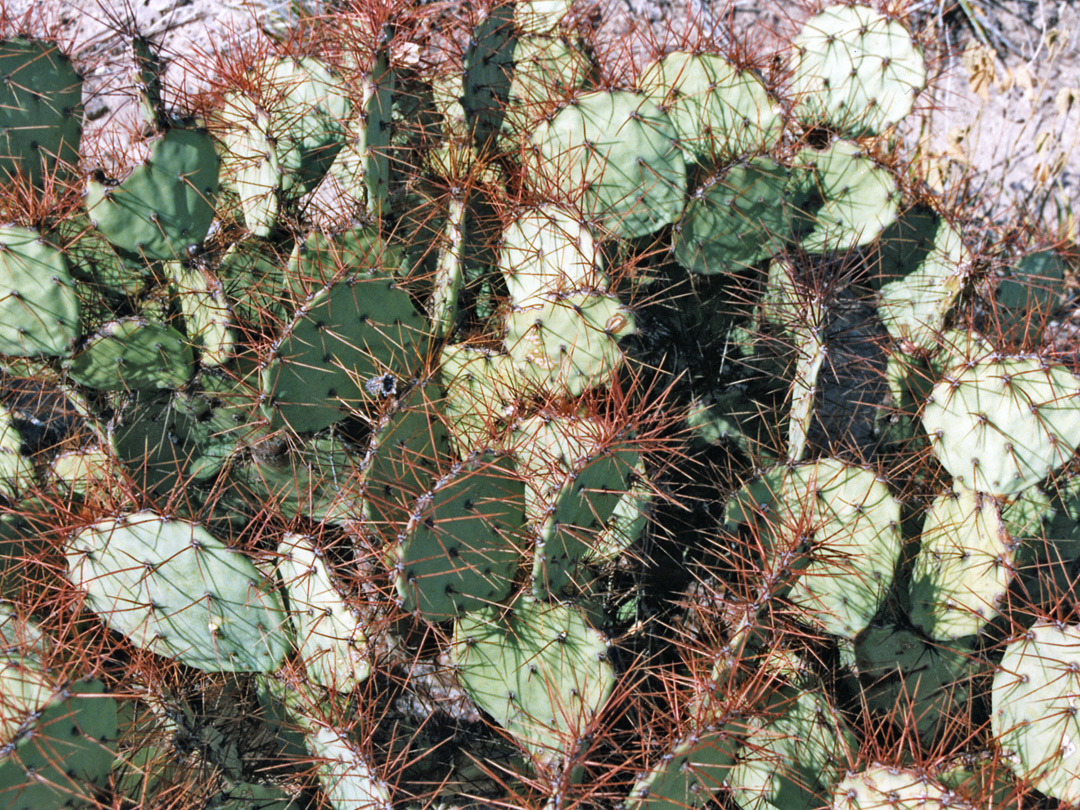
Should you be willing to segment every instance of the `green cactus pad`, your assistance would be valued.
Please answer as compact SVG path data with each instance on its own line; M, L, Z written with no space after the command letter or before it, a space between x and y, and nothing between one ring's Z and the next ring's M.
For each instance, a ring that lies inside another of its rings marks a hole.
M735 800L743 810L765 810L772 807L796 810L808 810L821 806L829 786L843 773L856 747L855 739L825 695L817 691L783 687L771 700L772 717L748 733L729 778Z
M808 20L795 40L792 64L792 92L797 101L796 115L809 124L825 124L851 137L874 134L904 119L911 111L915 97L927 83L927 69L920 51L901 22L887 18L867 6L835 4Z
M1061 802L1074 805L1080 802L1080 749L1076 742L1080 735L1080 720L1074 710L1077 694L1080 690L1080 627L1039 620L1021 637L1009 643L993 681L991 700L993 735L1005 754L1004 759L1020 779Z
M108 323L78 352L67 363L67 371L74 380L82 385L102 391L128 391L178 388L188 381L194 371L194 355L192 347L185 337L171 327L136 317Z
M290 196L297 196L313 189L325 174L347 137L345 126L352 113L351 105L343 93L343 81L323 63L312 56L296 59L267 59L252 69L250 74L263 109L269 113L267 133L271 142L276 144L276 155L281 169L280 189Z
M768 157L759 157L711 179L694 194L677 226L673 247L675 258L688 270L707 275L736 271L768 258L781 250L791 240L791 209L788 197L788 170Z
M537 603L520 598L509 611L499 607L478 608L455 622L452 653L461 683L472 700L512 734L534 759L546 764L571 752L589 728L590 721L605 704L615 685L615 672L607 657L608 643L602 634L589 626L579 612L566 605Z
M862 698L873 716L914 728L921 742L928 747L955 728L961 727L971 709L975 676L981 667L968 640L940 644L928 642L918 633L892 625L870 628L856 639L854 649L856 669L863 688Z
M1062 366L1051 365L1033 356L1002 357L995 354L980 360L974 359L951 371L934 387L921 419L936 456L957 482L967 488L1004 497L1012 496L1037 483L1072 456L1080 434L1080 380Z
M499 263L514 307L525 307L544 304L546 298L584 290L605 291L609 286L600 264L602 259L589 228L570 210L550 204L521 213L503 232Z
M360 108L350 122L347 140L328 169L315 194L316 199L325 196L332 201L337 219L346 219L359 213L379 218L387 207L390 169L389 154L391 132L390 121L394 88L394 75L389 66L388 44L376 48L370 69L362 78Z
M884 483L871 472L834 459L822 459L812 463L775 468L742 488L726 507L729 526L747 525L767 553L767 570L781 572L789 567L797 573L789 597L828 631L851 639L870 622L889 588L901 549L900 506Z
M276 243L259 239L248 239L236 242L227 250L217 268L217 274L233 312L240 320L261 332L270 333L277 331L286 320L286 275L291 249L282 250Z
M289 454L244 465L234 464L229 470L228 487L223 493L225 501L244 514L256 514L269 507L288 519L304 516L319 522L336 523L360 518L360 510L357 504L359 469L352 452L337 438L314 438Z
M64 254L47 242L34 230L8 225L0 227L0 350L0 354L27 357L42 355L59 356L66 354L79 331L80 305Z
M508 594L523 552L524 502L524 485L503 458L482 456L462 464L438 482L432 490L418 499L411 517L397 544L391 561L395 586L407 609L417 611L430 620L438 622L501 600Z
M617 340L634 332L635 324L632 313L613 296L582 293L574 293L547 302L540 306L515 310L508 316L505 344L516 369L527 379L544 391L560 396L577 397L590 387L607 386L622 357Z
M282 629L286 618L279 595L268 587L255 565L236 550L230 548L197 524L179 520L169 520L152 512L143 511L89 525L74 537L66 550L70 580L87 592L86 604L111 628L124 634L136 645L209 672L251 671L264 672L276 669L290 649L288 634Z
M958 230L948 222L927 209L914 209L905 212L881 234L879 251L880 263L878 315L894 339L907 342L924 351L936 351L938 338L944 330L946 316L962 289L970 261L970 255Z
M782 129L781 109L770 97L761 79L751 70L738 70L719 54L674 51L667 54L645 69L638 84L648 98L659 106L671 119L687 161L710 165L724 164L743 155L768 151L779 141Z
M858 145L850 141L839 140L822 150L806 148L797 153L797 164L810 169L811 199L801 217L809 220L810 231L800 239L802 247L813 254L848 250L872 243L897 218L900 196L896 181L890 172L860 150Z
M83 119L82 95L83 83L69 57L53 42L16 37L0 41L0 73L5 79L0 95L0 173L13 180L19 173L40 188L47 178L64 178L73 175L79 161L78 151Z
M537 186L552 186L565 198L616 235L627 239L645 236L677 219L683 207L686 183L685 163L669 118L652 102L629 91L597 91L579 95L533 133L532 140L536 155Z
M623 805L624 810L696 810L708 806L728 783L728 776L736 761L737 737L729 730L722 727L718 729L705 728L683 739L644 776L638 779Z
M425 321L393 277L377 272L349 276L318 291L300 309L275 346L271 361L262 369L263 409L274 427L288 426L297 432L318 431L347 416L349 408L376 397L382 389L381 382L372 393L371 381L398 377L406 379L421 365L426 348Z
M232 326L232 316L219 285L208 279L200 269L186 267L178 262L167 262L167 269L171 277L173 289L185 321L185 330L193 345L198 349L200 366L213 367L226 365L231 356L237 340Z
M1021 344L1038 342L1053 313L1064 300L1066 293L1066 275L1070 270L1064 258L1052 249L1029 253L1016 262L996 289L994 315L1003 338Z
M461 104L467 116L477 148L483 150L500 128L512 81L516 35L513 3L501 1L483 15L472 35L463 58L463 67Z
M464 344L447 344L442 351L439 376L447 394L444 404L450 430L451 447L459 457L466 457L472 452L478 452L491 445L494 438L503 430L514 408L513 404L520 394L518 375L508 354L498 354Z
M873 763L862 771L848 775L836 784L832 792L833 799L832 810L946 810L954 805L955 799L943 785L920 772L900 769L877 763Z
M225 96L220 113L222 125L218 133L223 145L221 158L223 181L236 191L248 230L255 236L265 238L276 226L280 208L279 190L283 182L283 173L276 144L272 139L268 114L243 94L233 93Z
M177 128L168 130L152 144L149 160L130 173L119 185L108 185L92 180L88 183L87 204L89 214L96 227L120 253L131 259L149 261L181 260L187 257L189 247L203 243L215 214L214 206L218 191L219 163L211 137L205 131Z
M277 550L279 556L278 571L284 584L301 657L308 677L320 685L338 692L347 692L367 678L371 669L366 650L367 642L361 625L334 586L323 554L316 549L311 538L290 533L283 538Z
M0 658L0 702L4 707L5 718L16 722L0 736L0 806L7 810L39 810L49 808L94 806L94 785L105 781L116 756L117 702L105 694L102 682L95 680L81 680L62 687L51 685L45 677L22 664ZM9 712L21 703L27 708L18 715Z
M914 566L911 587L911 620L931 637L938 639L956 639L977 633L982 626L997 615L999 601L1004 598L1014 573L1014 544L1001 518L999 504L993 497L962 489L957 493L947 493L934 500L928 511L921 535L921 547Z
M437 385L418 385L377 422L373 430L364 466L365 472L364 512L368 519L388 537L395 538L408 520L416 499L430 490L449 466L449 432L442 414L442 404Z
M553 35L519 35L514 50L514 63L512 79L502 127L514 140L513 147L517 147L517 139L526 140L548 111L552 103L587 85L593 73L593 62L584 51L566 38ZM517 13L519 17L523 8L520 4Z

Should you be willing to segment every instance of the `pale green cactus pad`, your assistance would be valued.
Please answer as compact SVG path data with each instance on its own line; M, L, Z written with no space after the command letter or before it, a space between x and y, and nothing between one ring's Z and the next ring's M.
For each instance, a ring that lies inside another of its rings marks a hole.
M797 101L796 114L810 124L823 123L853 137L876 133L904 119L911 111L915 97L926 84L927 72L922 54L901 22L885 17L867 5L830 5L806 22L793 44L792 71L792 92Z
M767 151L778 142L782 131L781 107L771 99L763 81L752 70L739 70L718 54L675 51L665 55L647 68L638 83L649 99L656 103L671 118L687 161L710 165L723 164L744 155Z
M921 546L913 571L911 589L911 620L930 636L937 639L955 639L974 634L998 613L998 604L1004 597L1014 573L1014 544L1001 517L1000 504L992 497L961 488L957 493L946 493L934 500L927 513L921 537Z
M66 549L70 579L87 593L86 604L111 628L126 635L132 643L209 672L251 671L264 672L276 669L292 645L283 626L286 619L280 597L248 558L232 549L197 524L181 520L169 520L153 512L143 511L89 525L73 537Z
M1080 720L1075 710L1076 697L1080 690L1080 627L1039 620L1022 636L1009 644L994 677L992 692L992 728L998 743L1006 754L1005 760L1021 780L1028 782L1042 792L1067 804L1080 804Z
M1063 366L1054 365L1034 356L1004 356L992 354L982 359L975 358L946 372L944 378L934 387L921 419L936 456L959 484L974 490L1008 498L1034 485L1070 458L1080 437L1080 380Z
M542 188L550 186L567 201L578 205L589 217L598 219L607 229L624 238L644 236L675 220L682 209L686 183L685 164L671 120L652 102L629 91L596 91L579 95L533 133L532 141L537 153L535 185Z

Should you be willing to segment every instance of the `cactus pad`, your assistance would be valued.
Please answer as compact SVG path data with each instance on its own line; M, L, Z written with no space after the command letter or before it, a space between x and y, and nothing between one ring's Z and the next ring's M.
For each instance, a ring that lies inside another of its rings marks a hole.
M532 141L538 158L536 185L552 184L567 201L577 205L590 217L598 219L609 231L627 239L647 235L676 220L682 209L686 183L685 164L671 120L651 101L628 91L605 92L597 91L579 95L533 133Z
M191 346L184 336L171 327L137 318L107 323L67 364L68 373L80 384L102 391L126 391L177 388L187 382L194 370L194 354Z
M634 332L635 324L631 312L614 297L596 294L574 293L547 302L541 306L514 310L508 317L505 344L515 366L525 378L533 382L543 390L559 395L578 396L591 387L608 385L611 377L622 358L617 340Z
M646 96L670 117L687 161L709 165L722 164L744 155L767 151L779 141L782 125L779 105L773 102L760 78L751 70L738 70L719 54L676 51L667 54L646 69L639 83Z
M887 18L867 6L835 4L808 20L794 42L792 90L797 100L796 114L807 123L828 125L851 137L877 133L905 118L911 111L915 97L927 82L926 65L920 52L901 22Z
M54 42L33 40L19 37L0 41L0 73L4 78L0 95L0 173L12 179L19 173L38 186L43 186L46 178L74 174L79 160L78 150L83 119L82 97L83 83L69 57L58 49Z
M134 169L119 185L106 185L96 181L89 182L87 201L90 216L97 228L119 252L131 259L149 261L186 259L189 246L200 245L206 236L215 213L214 206L218 190L218 160L212 139L203 131L177 128L168 130L152 146L148 162Z
M573 751L616 684L614 670L607 658L608 643L602 634L590 627L579 613L567 605L532 602L521 597L509 612L495 606L477 609L455 622L453 654L461 681L471 699L515 737L534 759L547 763Z
M733 167L720 176L712 178L693 195L677 227L673 246L675 258L687 269L707 275L736 271L768 258L781 250L791 238L791 211L788 199L788 171L768 157L761 157Z
M1048 795L1068 804L1080 804L1080 719L1075 711L1076 696L1080 690L1080 627L1041 620L1036 622L1023 636L1009 643L993 681L992 694L992 725L994 736L1006 755L1005 760L1021 779Z
M63 253L42 239L39 232L6 224L0 227L0 342L0 353L16 356L58 356L66 353L79 330L80 308L73 280Z
M72 539L66 551L70 579L87 592L87 604L112 628L126 635L134 644L209 672L249 671L262 672L276 670L290 647L288 637L281 627L286 619L279 595L268 586L252 562L196 524L180 520L169 520L146 510L87 526Z
M911 596L911 619L933 639L955 639L974 634L987 622L997 615L999 602L1005 595L1014 572L1014 545L1001 518L1000 506L993 497L962 489L957 493L947 493L934 500L928 511L921 538L921 547L912 573Z
M1001 357L995 354L982 359L974 359L951 371L934 387L921 419L937 458L959 483L970 489L1005 497L1014 495L1037 483L1070 458L1080 435L1080 380L1063 367L1049 364L1032 356Z
M417 501L411 519L402 534L392 559L395 585L408 610L415 610L435 622L502 600L508 593L522 554L522 531L524 524L524 486L503 459L482 456L463 464Z

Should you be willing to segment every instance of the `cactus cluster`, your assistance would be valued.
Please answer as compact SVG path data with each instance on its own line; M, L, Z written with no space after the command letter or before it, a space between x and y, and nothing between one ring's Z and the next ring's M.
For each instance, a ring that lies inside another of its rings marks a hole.
M0 808L334 808L595 807L616 810L1026 806L1042 797L1080 803L1075 711L1080 627L1074 590L1080 563L1080 375L1047 332L1075 269L1064 245L1001 248L921 182L896 130L929 82L926 56L903 20L860 5L832 5L807 18L785 49L747 59L748 48L693 47L661 54L621 79L567 0L502 1L449 19L441 5L400 3L351 6L305 20L294 36L220 54L207 90L185 97L164 86L155 43L132 38L142 121L126 152L94 166L82 147L82 78L56 41L16 30L1 41L0 291Z

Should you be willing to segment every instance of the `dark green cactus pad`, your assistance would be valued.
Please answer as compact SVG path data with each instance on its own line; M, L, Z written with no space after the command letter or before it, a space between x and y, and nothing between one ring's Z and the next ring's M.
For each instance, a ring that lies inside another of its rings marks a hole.
M881 233L878 251L879 316L894 339L904 341L921 350L931 352L937 349L937 340L944 330L946 317L962 289L971 259L960 232L949 222L928 209L914 208L904 212Z
M516 41L516 30L514 24L514 5L510 2L502 2L493 6L482 18L474 31L464 55L461 104L465 112L477 148L483 151L500 129L510 92L514 67L514 53Z
M604 635L590 627L579 612L567 605L533 602L521 597L510 610L499 607L484 607L470 612L455 623L452 653L460 680L470 698L516 739L533 758L545 764L557 760L574 751L578 742L587 734L591 721L604 705L615 686L615 672L607 656L608 644Z
M1033 356L1001 356L994 353L980 360L976 357L948 371L930 394L921 420L936 456L961 486L1006 498L1034 485L1072 457L1080 432L1080 380L1063 366L1057 366Z
M613 296L585 293L573 293L546 301L543 305L514 310L508 317L505 344L516 369L528 382L556 396L579 396L590 387L606 387L623 357L617 341L636 329L632 313Z
M871 243L896 219L901 196L895 179L887 169L879 165L854 142L839 140L822 150L806 148L797 153L797 164L808 169L811 192L806 211L799 216L811 228L801 239L802 248L813 254L848 250Z
M21 174L37 186L43 186L47 178L65 179L75 173L79 159L79 145L83 120L82 92L83 83L69 57L53 42L15 37L0 42L0 74L4 79L0 93L0 173L12 179Z
M1066 293L1065 277L1069 268L1064 258L1054 250L1043 250L1027 254L1017 261L997 287L995 293L994 320L1002 337L1021 345L1037 343L1054 312L1063 301Z
M934 810L953 806L956 799L946 787L923 772L916 770L905 770L873 762L865 769L855 773L848 774L832 788L833 810Z
M25 667L0 659L0 701L4 706L5 719L16 719L11 713L13 690L17 701L36 693L40 699L8 733L0 734L0 806L7 810L40 810L48 808L94 806L94 785L105 782L116 755L117 721L117 702L104 694L104 686L99 680L81 680L62 687L49 685L40 675L36 677Z
M214 216L218 185L219 163L212 138L205 132L193 129L176 128L168 130L152 144L148 161L136 168L118 185L109 185L92 180L88 183L87 204L89 215L98 230L124 256L133 260L154 261L179 260L188 257L188 247L203 243Z
M794 581L788 595L802 609L829 632L851 638L870 623L889 588L901 550L900 507L885 484L870 471L828 458L790 468L778 467L744 486L728 504L727 519L730 527L746 526L766 552L765 566L770 573L791 569Z
M152 512L143 511L89 525L73 537L66 550L70 579L87 593L86 604L111 628L127 636L133 644L208 672L266 672L276 670L291 647L281 598L249 559L227 546L196 523L166 519Z
M736 271L768 258L783 249L791 240L791 202L788 197L789 170L767 157L760 157L736 166L710 180L693 194L677 226L673 247L675 258L687 269L707 275Z
M504 458L481 456L462 464L438 482L432 490L418 499L410 519L393 551L391 562L395 586L406 608L436 622L501 601L509 593L514 575L523 555L524 485Z
M797 101L796 115L809 124L825 124L850 137L875 134L905 118L911 111L915 97L926 84L927 72L922 54L901 22L885 17L867 5L830 5L806 22L793 44L792 73L792 92Z
M596 91L579 95L533 133L532 142L536 155L534 184L541 188L552 188L620 238L634 238L647 235L679 218L684 202L686 183L685 163L671 121L655 104L644 97L628 91Z
M394 538L408 520L416 499L431 489L449 466L449 432L442 411L442 399L437 385L428 384L416 386L380 419L373 430L364 466L364 514L387 536Z
M46 239L57 246L67 258L70 270L78 283L82 294L86 295L89 288L112 305L127 303L134 299L148 287L153 277L152 268L142 261L134 262L125 261L115 250L105 237L92 226L87 215L83 213L65 218L56 223L53 230L46 234Z
M188 381L194 371L194 353L190 342L172 327L138 318L130 318L105 324L66 364L67 373L79 384L101 391L130 391L178 388Z
M738 70L719 54L673 51L646 68L638 83L649 99L671 118L687 161L710 165L723 164L744 155L768 151L779 141L782 129L781 107L771 99L762 80L751 70Z
M284 456L231 467L227 483L222 492L225 502L242 514L254 515L270 507L288 520L302 515L316 521L332 523L359 519L361 515L358 503L359 489L359 466L353 452L337 438L316 438Z
M406 263L399 247L385 243L377 225L351 227L342 233L329 236L316 232L309 234L306 239L297 242L289 258L286 274L286 289L298 304L302 304L324 286L344 278L356 276L395 276L403 274Z
M185 484L190 465L198 450L192 435L196 428L195 419L176 406L171 394L142 391L115 414L109 426L109 432L116 454L136 484L147 491L167 493Z
M1076 695L1080 692L1080 627L1040 619L1025 634L1009 643L993 680L992 695L992 726L994 737L1004 753L1004 760L1015 772L1019 779L1063 803L1073 805L1080 803L1080 719L1075 710Z
M288 426L298 432L319 431L347 416L351 407L377 398L385 388L385 380L406 379L422 364L426 346L426 322L394 278L380 272L351 275L318 291L302 306L275 346L270 361L262 368L263 408L273 428Z
M974 634L998 614L998 605L1005 596L1015 571L1014 558L1015 545L1001 518L999 502L991 496L963 489L956 493L947 493L935 499L928 510L921 534L921 547L914 565L911 584L911 620L934 639L955 639Z
M578 291L606 291L609 283L601 268L603 258L590 230L571 209L549 204L520 213L503 231L499 263L513 307L525 307L544 304L546 298Z
M216 270L227 300L238 319L262 333L274 333L287 321L286 274L292 247L283 250L275 242L252 238L232 244L223 256Z
M967 639L944 644L929 642L913 631L890 625L882 627L872 627L858 637L854 647L856 667L863 688L862 699L875 717L912 726L923 744L929 747L953 729L961 727L970 711L975 689L975 678L982 666Z
M66 354L79 331L80 305L64 254L31 229L8 225L0 227L0 303L0 354L28 357L43 355L60 356Z
M727 728L705 728L683 739L644 776L638 779L623 805L624 810L697 810L710 804L728 784L729 774L736 761L737 736Z
M277 569L284 585L299 652L306 674L319 685L338 692L348 692L368 677L371 667L368 657L367 642L360 621L354 616L333 582L323 553L317 550L313 538L289 533L278 545L279 560Z

